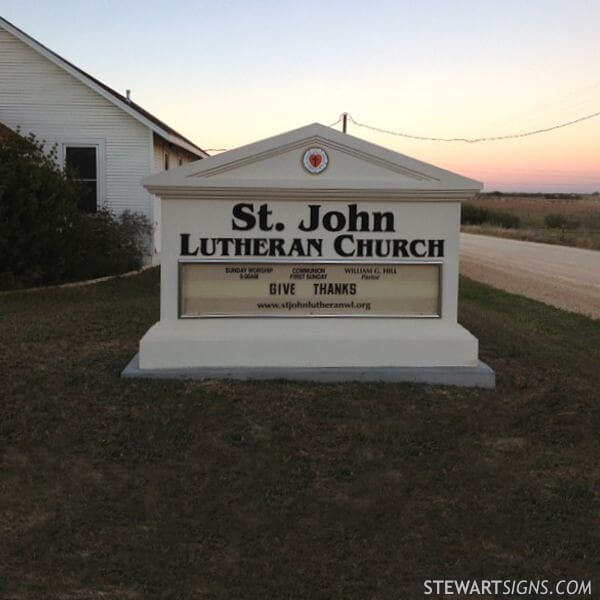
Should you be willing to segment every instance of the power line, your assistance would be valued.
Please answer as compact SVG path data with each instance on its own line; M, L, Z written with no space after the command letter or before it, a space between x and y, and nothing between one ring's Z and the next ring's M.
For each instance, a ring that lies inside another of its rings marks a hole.
M345 118L356 126L382 133L400 137L424 141L473 143L521 138L548 132L566 127L600 116L600 111L577 118L570 121L557 124L544 128L518 133L495 136L472 138L445 138L416 135L403 132L399 132L379 127L356 121L350 113L341 113L338 119L333 123L327 126L331 128L342 122ZM229 150L226 148L208 148L206 152L223 152Z
M415 135L386 129L363 123L358 122L348 113L348 118L354 125L375 131L400 137L425 141L454 142L475 143L487 141L496 141L527 137L559 129L600 116L600 111L576 119L558 124L548 127L530 131L504 135L474 138L444 138Z

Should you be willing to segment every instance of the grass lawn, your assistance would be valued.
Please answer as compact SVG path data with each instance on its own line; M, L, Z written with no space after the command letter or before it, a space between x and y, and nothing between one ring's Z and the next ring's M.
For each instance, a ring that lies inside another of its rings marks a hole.
M446 578L591 579L595 598L600 585L600 323L462 279L460 321L480 339L481 357L497 370L497 392L404 384L348 384L122 381L118 375L135 351L139 338L158 317L158 272L153 270L136 277L86 287L0 296L0 517L0 598L128 599L141 598L416 599L424 597L424 580Z

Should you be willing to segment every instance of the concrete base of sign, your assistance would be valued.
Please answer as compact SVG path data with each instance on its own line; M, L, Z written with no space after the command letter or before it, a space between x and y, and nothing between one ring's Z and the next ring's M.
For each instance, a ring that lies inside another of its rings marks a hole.
M396 367L475 367L478 363L478 340L459 324L438 319L328 318L214 318L210 319L186 319L155 323L140 341L140 369L269 367L299 368Z
M480 361L473 367L333 367L329 368L309 367L304 368L282 367L231 367L141 369L139 365L139 354L136 354L123 371L122 378L172 379L190 379L194 380L213 379L262 380L282 379L327 382L357 381L362 382L407 382L495 389L495 373L488 365Z
M172 369L194 367L294 367L476 367L478 357L478 340L458 323L449 323L440 319L326 318L222 318L209 319L182 319L170 322L161 321L152 326L140 341L140 369Z
M122 374L126 377L174 378L297 379L323 381L407 381L465 386L494 387L495 378L492 370L478 360L478 340L458 323L448 323L438 319L391 319L371 318L361 319L331 318L281 319L217 318L159 322L150 329L140 342L140 352Z

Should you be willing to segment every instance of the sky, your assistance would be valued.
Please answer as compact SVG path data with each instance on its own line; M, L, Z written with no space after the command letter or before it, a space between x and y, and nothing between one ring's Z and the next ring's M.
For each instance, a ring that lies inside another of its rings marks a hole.
M502 0L339 1L335 0L255 1L229 0L158 2L154 0L18 0L0 0L0 15L70 61L122 93L131 88L131 98L203 148L229 149L315 122L331 125L345 111L362 124L429 137L479 137L503 135L542 128L600 111L600 1ZM521 139L473 144L419 141L378 133L350 124L347 132L388 148L484 182L485 190L587 192L600 191L600 117L560 130Z

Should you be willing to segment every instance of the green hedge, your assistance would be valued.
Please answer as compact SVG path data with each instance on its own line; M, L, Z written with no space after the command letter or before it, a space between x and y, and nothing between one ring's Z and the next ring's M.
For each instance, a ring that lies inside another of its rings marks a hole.
M60 169L56 159L56 147L49 154L33 134L26 138L16 135L0 140L0 289L5 289L53 284L120 273L140 267L148 247L151 226L143 215L127 213L117 218L106 209L93 214L84 214L78 210L78 199L87 192L71 175Z

